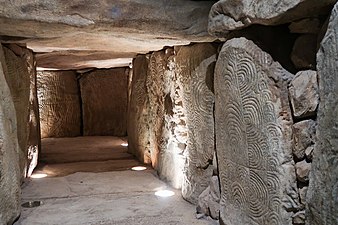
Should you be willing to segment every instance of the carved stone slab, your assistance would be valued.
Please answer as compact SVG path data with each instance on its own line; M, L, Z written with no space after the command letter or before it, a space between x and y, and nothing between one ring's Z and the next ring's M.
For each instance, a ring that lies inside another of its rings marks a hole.
M266 53L257 47L254 43L243 38L237 38L225 43L220 53L215 70L215 97L216 149L218 158L219 174L221 186L220 217L220 224L233 225L253 224L266 225L287 225L292 224L292 211L299 206L294 165L291 148L292 122L288 99L287 83L292 79L292 75L285 70Z
M115 68L117 69L97 70L83 74L80 80L80 84L82 104L83 126L83 134L88 136L93 135L97 135L102 136L106 135L115 136L126 136L127 126L127 116L128 94L128 75L126 72L126 68Z
M20 213L20 202L21 198L20 183L20 177L21 179L20 171L19 158L20 150L18 142L16 115L13 99L8 85L5 76L8 72L2 45L0 45L0 197L1 201L0 206L0 224L12 224L19 215Z
M327 31L317 55L317 65L319 81L319 94L320 100L318 114L317 140L315 145L313 159L312 168L310 174L310 182L307 194L308 211L307 212L307 225L323 225L321 224L331 225L338 224L338 145L338 2L334 8L331 15Z
M6 80L10 89L11 94L14 102L16 114L17 128L17 133L20 149L20 171L23 177L26 175L27 159L28 133L29 131L28 121L29 123L29 115L30 113L29 108L30 104L29 100L30 92L30 75L28 72L26 63L24 59L17 55L10 49L6 47L3 47L7 68L7 73L5 73Z
M133 69L131 85L131 90L128 111L128 122L127 126L128 140L128 151L137 157L141 162L146 163L151 163L150 154L147 148L148 139L147 116L148 112L149 104L147 96L146 83L147 74L149 59L149 55L138 55L133 62Z
M81 117L80 100L78 82L77 83L76 73L72 71L39 71L37 74L37 86L39 106L41 131L41 138L52 137L62 137L81 136Z
M182 103L186 112L187 138L185 154L186 158L182 188L183 197L190 202L197 204L199 195L209 186L213 171L212 162L215 149L214 138L214 117L213 113L214 107L213 80L214 69L216 60L216 48L210 44L196 44L191 46L175 47L176 56L175 56L177 80L182 91Z

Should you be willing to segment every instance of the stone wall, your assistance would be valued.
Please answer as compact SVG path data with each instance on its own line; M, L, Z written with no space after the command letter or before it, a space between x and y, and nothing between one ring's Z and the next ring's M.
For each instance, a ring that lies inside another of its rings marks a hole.
M81 96L82 111L83 131L83 135L87 136L94 135L126 136L127 126L128 87L128 70L125 68L115 68L117 69L97 70L82 74L82 75L79 81Z
M1 201L0 208L0 224L12 224L19 215L20 211L20 193L21 195L20 186L20 180L22 176L20 172L20 155L22 158L22 150L20 147L18 140L18 126L16 116L16 110L11 91L7 81L8 77L11 72L7 67L4 50L1 44L0 47L0 197Z
M338 74L338 2L334 8L331 15L327 31L323 40L319 51L317 55L317 65L319 80L319 92L320 102L318 112L318 128L316 137L317 141L314 147L314 151L312 167L309 179L310 183L307 195L307 225L320 225L325 224L329 225L338 224L338 166L337 168L338 153Z
M81 113L79 87L77 80L77 74L73 71L39 71L37 74L37 87L39 103L41 134L41 138L50 137L64 137L81 136Z
M214 100L212 90L212 78L214 65L216 58L216 48L210 44L196 44L191 46L170 48L147 55L139 56L134 60L133 69L132 91L131 95L128 122L129 150L145 163L151 163L158 172L160 178L167 181L175 188L182 188L184 198L191 202L197 203L198 196L208 187L212 174L212 162L214 151L213 126L213 106Z

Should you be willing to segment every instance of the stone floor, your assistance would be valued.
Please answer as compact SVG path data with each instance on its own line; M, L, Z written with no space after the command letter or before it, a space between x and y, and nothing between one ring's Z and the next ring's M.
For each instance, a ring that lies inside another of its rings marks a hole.
M126 147L120 148L121 144L126 142L125 139L110 137L87 137L83 138L76 138L43 140L43 152L42 159L45 164L34 173L47 173L48 177L39 179L29 179L23 185L23 194L22 203L29 201L41 201L42 205L34 208L22 208L22 215L14 225L216 225L217 223L206 218L196 219L195 207L182 199L179 191L170 188L156 176L156 172L149 168L143 171L132 171L130 167L140 164L126 153ZM176 194L171 197L159 197L154 194L159 190L171 190ZM108 141L106 144L101 144L102 139ZM57 147L63 154L57 153ZM119 166L108 166L115 163ZM114 147L108 148L109 143ZM77 170L86 172L79 172L73 173ZM103 154L97 157L98 153ZM67 142L62 144L63 140Z

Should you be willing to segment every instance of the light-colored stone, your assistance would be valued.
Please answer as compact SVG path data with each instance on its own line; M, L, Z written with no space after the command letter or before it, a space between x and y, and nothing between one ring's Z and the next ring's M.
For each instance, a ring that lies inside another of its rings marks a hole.
M318 116L317 141L315 145L309 188L307 194L307 225L338 224L338 166L337 168L338 155L338 68L338 2L334 8L331 15L328 28L317 56L317 66L319 81L319 95L321 100L319 105Z
M311 169L311 163L309 163L305 160L302 161L298 162L297 162L295 166L296 167L296 171L297 179L298 181L303 182L305 183L309 181L309 173Z
M20 213L20 202L21 198L20 183L21 174L20 171L19 156L21 152L18 141L16 114L13 98L5 76L8 76L8 71L5 57L2 45L0 45L0 197L1 201L0 208L0 224L4 225L13 223Z
M291 55L291 59L293 63L296 68L301 70L308 69L315 69L316 67L316 63L317 41L317 35L311 34L304 34L297 38L294 45Z
M314 146L309 146L311 147L307 147L305 150L305 155L307 160L312 161L313 157Z
M293 224L296 225L304 225L305 223L305 210L301 211L298 212L294 214L296 215L293 215L292 220L293 218Z
M215 107L216 147L221 188L220 215L220 223L233 225L254 224L269 224L288 225L292 223L291 212L299 207L299 199L291 147L292 121L291 111L289 107L287 86L292 77L290 73L283 69L279 63L273 61L272 57L257 47L253 42L243 38L237 38L226 42L223 46L216 64L215 73L215 87L216 103Z
M293 148L292 146L294 156L299 160L303 159L305 157L305 153L306 149L315 143L316 123L314 120L304 120L293 125Z
M114 68L116 69L98 70L82 74L80 81L79 79L82 107L83 135L88 136L126 136L127 128L127 117L128 95L128 74L126 68Z
M321 28L321 23L319 19L317 18L307 18L292 22L289 26L290 33L312 34L318 34Z
M220 219L219 218L219 214L220 206L219 201L220 203L220 197L219 180L217 176L213 176L211 179L210 184L200 195L198 199L197 209L197 213L200 213L210 217L216 220Z
M337 0L324 0L320 1L306 0L272 0L268 1L264 0L251 0L247 1L243 0L220 0L212 6L209 16L209 23L208 27L209 33L218 36L223 36L230 31L240 29L248 26L252 24L273 25L287 23L298 19L307 18L309 15L313 17L313 16L327 12L336 1Z
M306 196L308 188L309 187L305 186L301 188L299 188L299 192L300 200L301 204L305 205L306 203Z
M73 71L39 71L37 74L37 88L40 116L41 134L41 138L50 137L62 137L81 136L81 120L80 97L76 73Z
M317 71L307 70L309 71L302 71L298 72L292 81L289 88L289 95L293 112L293 115L297 118L303 118L308 116L312 116L316 114L316 110L319 102L318 86L317 79Z

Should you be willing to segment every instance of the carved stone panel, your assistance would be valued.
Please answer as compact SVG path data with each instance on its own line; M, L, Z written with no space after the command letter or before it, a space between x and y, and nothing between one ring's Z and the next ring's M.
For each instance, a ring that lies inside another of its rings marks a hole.
M41 138L52 137L62 137L81 136L81 117L80 100L79 89L76 74L74 71L39 71L37 74L37 86L39 106L41 131Z
M113 69L97 70L83 74L80 80L80 84L82 104L83 124L83 134L88 136L93 135L97 135L102 136L106 135L117 136L126 136L127 126L127 116L128 94L128 76L126 68L117 68Z
M213 113L214 107L213 80L214 69L216 60L216 47L210 44L196 44L191 46L175 47L176 57L175 55L177 81L182 91L182 104L186 114L187 138L186 149L184 154L186 158L185 163L182 190L183 197L190 202L197 204L199 195L208 187L213 172L213 168L212 164L214 152L214 117Z
M5 76L8 72L3 50L0 44L0 197L1 201L0 206L0 224L13 224L14 220L20 215L20 201L21 197L20 184L20 177L21 179L20 171L19 158L20 150L18 142L16 115L13 99L8 85Z
M331 225L338 224L338 147L338 2L334 8L331 15L327 31L317 55L317 65L319 85L319 95L320 101L318 110L317 140L315 144L312 167L310 174L310 182L307 194L308 211L307 212L307 225Z
M147 95L146 82L149 59L149 55L139 55L134 59L133 64L133 75L131 83L131 90L128 111L127 129L128 137L128 151L134 155L142 162L147 163L151 163L150 153L149 153L147 148L148 140L147 116L149 107L149 103Z
M5 73L5 77L9 87L14 102L16 114L17 130L16 128L20 149L20 169L23 178L26 174L27 162L27 156L28 141L29 125L28 127L30 111L29 109L30 103L29 99L30 93L30 75L28 72L27 65L24 59L22 58L20 53L16 53L7 47L3 47L7 68L7 73Z
M292 156L291 142L292 128L292 119L288 102L287 85L293 76L282 68L279 63L273 61L272 57L260 49L252 42L244 38L237 38L225 43L220 53L215 70L215 101L216 149L218 158L219 174L221 186L220 217L221 224L232 225L254 224L265 225L287 225L292 224L292 213L299 205L294 164Z

